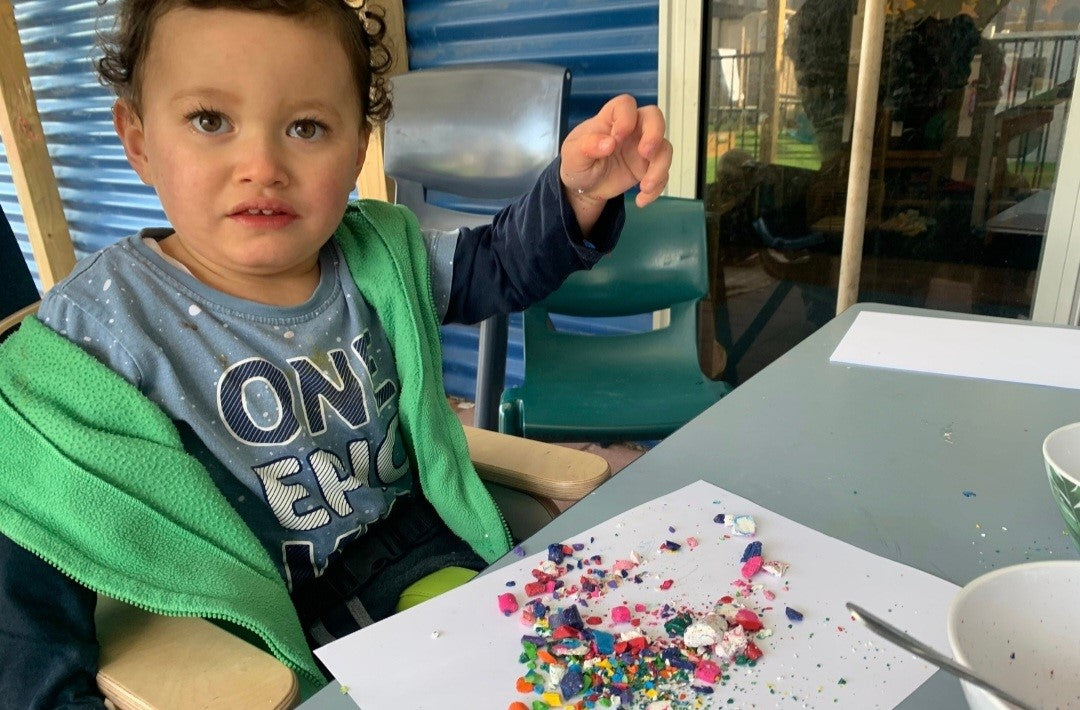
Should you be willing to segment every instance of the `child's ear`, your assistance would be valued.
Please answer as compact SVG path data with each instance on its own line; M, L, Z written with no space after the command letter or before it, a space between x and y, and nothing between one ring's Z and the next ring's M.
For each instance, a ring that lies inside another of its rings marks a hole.
M149 162L145 149L145 135L140 117L132 105L123 98L115 102L113 108L113 120L114 128L122 143L129 163L145 184L152 186L154 182L150 179Z

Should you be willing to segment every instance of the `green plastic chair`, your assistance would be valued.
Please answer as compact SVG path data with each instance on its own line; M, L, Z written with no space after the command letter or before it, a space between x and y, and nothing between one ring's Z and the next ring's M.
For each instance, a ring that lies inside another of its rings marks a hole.
M642 210L627 197L625 226L617 247L591 270L574 273L554 294L524 312L524 384L505 390L499 412L499 431L545 441L614 441L658 439L668 435L728 393L731 388L726 382L709 380L700 369L697 352L697 305L707 294L706 224L703 201L663 197ZM645 313L670 308L669 327L632 334L598 335L556 331L549 314L589 317L614 317Z

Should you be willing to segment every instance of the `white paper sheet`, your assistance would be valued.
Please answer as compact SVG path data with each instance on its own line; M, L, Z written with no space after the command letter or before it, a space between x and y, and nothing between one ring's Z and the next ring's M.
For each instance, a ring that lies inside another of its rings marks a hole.
M1023 323L997 323L873 312L860 312L830 358L830 362L975 378L1080 389L1080 329L1041 326Z
M644 603L652 610L666 603L704 609L735 590L731 583L740 576L740 558L749 540L762 541L765 559L786 561L792 566L781 579L759 572L752 579L777 595L761 618L774 635L756 642L765 654L754 667L732 666L729 683L717 686L708 708L770 707L891 708L929 678L936 669L880 639L851 619L844 604L851 600L946 652L946 611L958 587L935 577L866 552L784 518L709 483L699 482L639 506L564 542L588 543L584 554L600 554L607 566L637 550L646 559L635 572L645 573L642 585L624 585L581 612L605 617L603 629L617 632L630 627L610 625L609 609L614 605ZM497 610L497 596L509 590L524 601L523 584L546 554L541 552L315 651L363 710L395 708L506 708L512 700L530 703L534 696L517 694L514 682L525 670L518 660L521 634L531 632L516 616L505 617ZM758 524L755 538L731 537L731 530L713 521L717 513L751 514ZM699 545L672 553L658 551L667 539L683 544L692 535ZM662 625L651 625L649 614L634 614L645 621L641 627L651 636L663 632ZM786 605L805 614L802 622L790 622L785 615ZM668 578L675 583L663 592L658 585Z

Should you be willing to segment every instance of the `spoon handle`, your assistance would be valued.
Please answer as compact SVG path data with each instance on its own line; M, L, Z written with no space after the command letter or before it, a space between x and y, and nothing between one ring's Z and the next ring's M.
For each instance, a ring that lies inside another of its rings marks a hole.
M1033 706L1018 699L1009 693L992 684L957 662L853 603L849 602L845 605L856 620L861 622L877 634L898 646L960 678L1023 710L1037 710Z

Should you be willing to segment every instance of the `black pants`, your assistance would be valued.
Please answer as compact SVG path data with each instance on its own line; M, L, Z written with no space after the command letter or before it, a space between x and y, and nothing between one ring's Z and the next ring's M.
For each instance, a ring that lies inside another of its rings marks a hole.
M479 571L486 567L485 561L449 529L425 498L414 495L397 499L387 519L372 525L368 531L348 545L321 576L293 592L292 597L312 648L323 645L329 637L339 638L365 625L364 613L357 610L357 600L370 621L377 621L394 614L400 596L407 587L422 578L443 568L457 566Z

